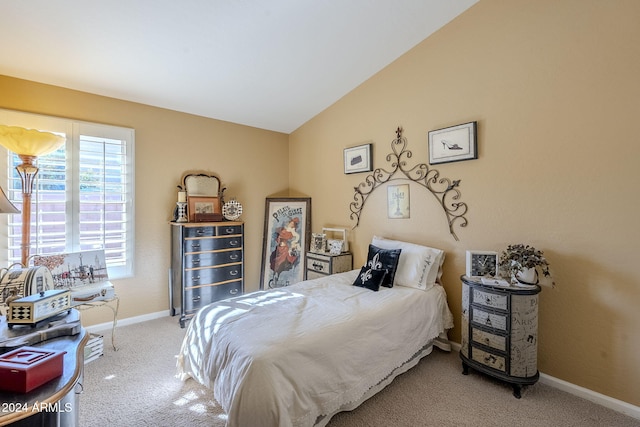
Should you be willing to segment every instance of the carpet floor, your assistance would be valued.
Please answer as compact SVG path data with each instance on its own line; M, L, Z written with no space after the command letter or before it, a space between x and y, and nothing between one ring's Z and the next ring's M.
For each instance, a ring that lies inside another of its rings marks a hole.
M541 383L524 388L521 399L513 398L511 387L484 375L471 371L469 375L462 375L458 352L446 353L434 348L433 353L423 359L416 367L396 378L389 386L354 410L337 414L329 423L328 427L427 426L473 426L546 427L551 426L600 427L605 426L640 427L640 421ZM225 427L225 415L213 398L212 392L191 379L183 382L175 377L176 357L186 330L179 327L177 317L166 317L137 324L119 327L116 332L117 351L112 350L110 331L104 331L104 355L85 365L84 390L80 398L80 425L139 426L171 427L178 426L202 426Z

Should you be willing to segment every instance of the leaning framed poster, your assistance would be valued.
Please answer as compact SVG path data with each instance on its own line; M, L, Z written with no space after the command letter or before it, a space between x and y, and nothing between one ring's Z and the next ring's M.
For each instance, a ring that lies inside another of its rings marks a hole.
M311 230L311 198L267 198L265 205L265 215L260 289L275 288L292 285L305 279L305 255L309 245Z

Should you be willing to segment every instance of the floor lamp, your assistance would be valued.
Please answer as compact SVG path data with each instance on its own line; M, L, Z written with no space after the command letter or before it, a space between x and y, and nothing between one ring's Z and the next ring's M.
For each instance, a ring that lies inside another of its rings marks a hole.
M0 145L17 154L22 162L16 169L22 181L22 229L21 252L21 263L25 268L28 262L30 247L31 221L31 199L34 181L39 169L34 163L37 157L56 151L66 141L64 137L47 132L43 132L33 129L26 129L21 127L0 125Z

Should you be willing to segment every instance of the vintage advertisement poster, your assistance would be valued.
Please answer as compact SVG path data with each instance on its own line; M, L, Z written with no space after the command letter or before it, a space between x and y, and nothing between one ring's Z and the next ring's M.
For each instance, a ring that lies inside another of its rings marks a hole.
M311 228L311 198L267 198L265 208L265 219L263 241L263 253L260 289L269 289L292 285L305 279L305 255L308 248Z

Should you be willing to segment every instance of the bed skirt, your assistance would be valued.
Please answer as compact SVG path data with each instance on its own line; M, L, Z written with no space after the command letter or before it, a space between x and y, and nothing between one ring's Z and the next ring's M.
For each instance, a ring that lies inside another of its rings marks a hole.
M330 415L323 415L317 418L314 427L325 427L334 415L341 412L354 410L364 402L379 392L392 382L396 377L406 372L417 365L421 359L433 352L433 346L447 352L451 352L451 344L448 339L446 331L439 336L428 343L410 359L402 365L393 370L390 374L373 387L368 390L359 400L347 403Z

